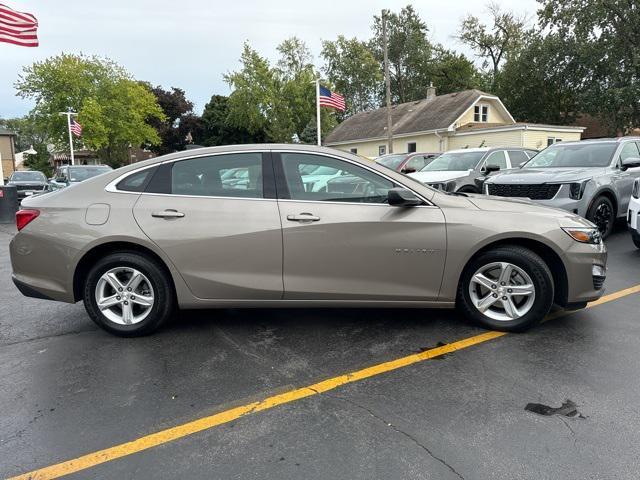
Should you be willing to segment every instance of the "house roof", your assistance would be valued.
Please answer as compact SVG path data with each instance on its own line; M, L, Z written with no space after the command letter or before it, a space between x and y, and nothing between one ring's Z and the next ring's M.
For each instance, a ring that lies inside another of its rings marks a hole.
M466 112L475 101L482 97L494 97L479 90L467 90L459 92L437 96L431 99L425 99L392 106L392 129L394 135L409 134L419 132L448 129L460 116ZM325 144L386 137L386 106L375 110L358 113L350 117L337 126L325 139Z
M11 136L15 136L15 133L3 127L0 127L0 135Z
M544 124L526 123L519 122L512 124L484 123L472 123L461 126L456 129L456 133L461 134L461 133L482 131L487 130L502 130L525 129L550 130L548 131L561 130L565 131L568 130L572 130L578 132L582 132L586 127L571 125L572 126Z

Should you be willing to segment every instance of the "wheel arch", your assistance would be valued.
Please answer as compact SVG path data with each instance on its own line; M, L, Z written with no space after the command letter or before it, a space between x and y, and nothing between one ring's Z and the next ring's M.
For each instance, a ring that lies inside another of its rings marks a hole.
M150 248L134 242L121 240L110 241L96 245L85 252L76 265L73 277L73 293L74 301L78 301L82 299L84 282L92 266L97 259L109 254L122 251L134 252L148 257L157 262L160 267L165 271L170 281L173 290L174 296L177 294L175 280L171 271L164 259Z
M617 218L619 211L619 205L616 193L612 189L608 187L604 187L597 190L593 195L590 201L586 212L589 212L597 198L604 196L610 200L614 208L614 217Z
M470 255L460 273L458 280L458 285L461 281L464 274L472 260L484 252L503 246L520 246L528 249L540 256L547 265L552 274L554 285L554 303L565 307L568 303L568 277L566 267L560 255L554 249L543 242L532 238L502 238L483 245Z

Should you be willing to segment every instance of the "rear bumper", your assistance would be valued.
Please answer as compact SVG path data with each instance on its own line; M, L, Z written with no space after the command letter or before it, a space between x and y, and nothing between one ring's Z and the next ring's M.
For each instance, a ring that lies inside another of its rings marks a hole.
M12 280L15 285L22 294L27 297L49 300L55 300L52 298L28 284L17 279L15 275L12 275Z

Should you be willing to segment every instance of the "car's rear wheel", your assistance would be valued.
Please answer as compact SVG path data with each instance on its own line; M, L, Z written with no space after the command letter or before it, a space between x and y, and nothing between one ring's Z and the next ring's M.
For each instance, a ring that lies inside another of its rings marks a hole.
M523 331L539 323L549 311L552 305L554 296L554 287L552 274L543 259L531 250L517 246L502 246L482 253L471 260L465 269L459 284L457 303L466 316L487 328L505 331Z
M146 335L158 329L170 317L174 303L174 297L172 285L163 268L155 261L136 252L119 252L104 257L90 270L85 283L84 296L84 304L87 311L96 324L113 334L126 337Z
M607 237L611 232L613 228L615 220L615 209L610 199L605 196L598 196L592 203L587 213L586 218L592 222L598 227L603 239Z

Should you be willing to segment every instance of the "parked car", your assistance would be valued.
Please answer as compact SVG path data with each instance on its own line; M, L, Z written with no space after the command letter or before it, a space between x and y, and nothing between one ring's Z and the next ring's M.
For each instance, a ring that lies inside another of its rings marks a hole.
M46 177L41 171L14 171L7 180L6 185L14 186L16 187L18 200L22 200L26 197L46 192L48 189L48 182Z
M409 177L345 152L305 145L245 145L207 148L181 152L133 164L45 196L27 198L16 216L18 231L9 245L15 285L27 296L70 302L82 300L90 317L105 330L124 337L152 333L171 316L175 306L184 308L297 306L302 307L459 307L472 319L489 328L510 331L527 329L544 318L553 303L577 309L602 296L607 254L597 228L579 216L527 202L436 191ZM305 188L301 172L311 166L332 168L344 172L335 191L315 192ZM221 174L233 167L257 171L260 180L243 189L223 184ZM190 176L199 182L175 181Z
M640 249L640 177L634 181L631 198L630 200L627 218L628 227L632 237L633 242L636 247Z
M381 156L375 159L375 162L395 171L407 174L415 172L420 170L430 163L436 158L442 154L440 153L418 153L414 152L412 153L390 154Z
M409 175L425 184L437 189L449 192L480 193L482 177L496 171L514 168L527 161L538 152L534 150L516 147L482 147L448 151L443 154L419 171Z
M56 189L63 188L75 183L78 183L93 177L114 170L109 165L66 165L57 168L52 179L50 180L50 184Z
M485 182L485 193L496 196L526 198L544 205L564 209L581 216L596 224L604 239L610 234L616 218L625 216L627 211L634 179L640 177L640 153L639 146L640 138L624 137L612 139L586 140L579 142L566 142L558 143L547 148L519 169L494 175Z

